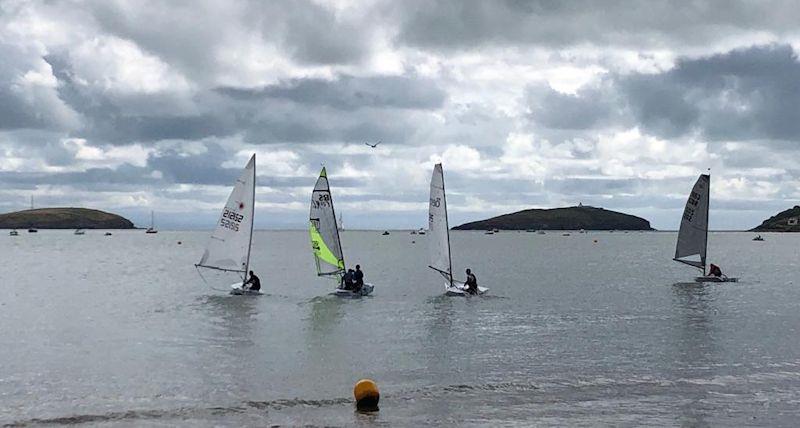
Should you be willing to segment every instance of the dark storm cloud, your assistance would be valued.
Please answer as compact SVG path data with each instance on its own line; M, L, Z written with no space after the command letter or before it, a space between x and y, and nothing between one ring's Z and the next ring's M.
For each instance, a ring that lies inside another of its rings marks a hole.
M52 87L40 84L29 84L25 79L25 75L37 69L40 75L49 74L46 63L33 53L18 47L0 43L0 111L0 129L40 129L63 130L77 124L78 118L72 111L63 104Z
M357 77L342 75L333 80L308 78L304 79L294 79L258 89L247 89L224 87L216 91L236 99L253 101L267 98L284 99L301 104L326 106L343 110L352 110L366 107L432 110L442 107L447 95L434 81L404 76L389 76Z
M699 59L682 59L669 72L650 75L637 75L620 78L618 84L636 120L648 131L665 138L679 136L696 129L711 140L800 139L800 64L793 49L786 45L772 45L747 48Z
M709 140L740 141L760 140L765 141L800 140L800 63L792 47L787 45L752 46L702 58L680 58L670 70L660 73L615 74L605 77L599 85L583 88L574 96L534 87L527 92L531 119L544 128L581 130L590 128L639 126L644 132L666 139L670 139L696 133Z
M149 155L147 162L147 167L161 172L167 181L175 183L221 185L231 185L241 173L241 169L224 168L220 165L234 154L217 144L210 143L205 145L206 151L199 154L188 154L172 149Z
M435 2L416 0L394 3L393 14L399 22L398 42L428 49L473 49L477 46L507 46L534 45L559 48L576 45L619 46L648 49L681 48L688 46L700 46L723 39L727 35L750 31L783 34L794 31L800 14L794 1L755 2L718 0L691 2L676 0L615 0L599 3L591 0L564 1L532 0L505 0L488 2L479 0L444 0Z
M619 105L615 105L614 94L606 88L587 88L574 95L561 93L550 88L530 87L527 92L526 97L530 109L529 114L531 119L547 128L566 130L581 130L601 127L613 119L619 119Z
M183 73L200 80L208 80L220 67L219 54L236 49L251 42L248 36L257 35L265 42L274 45L297 62L312 65L357 63L369 54L371 47L369 34L370 26L346 19L332 9L317 2L306 0L296 0L225 2L180 0L166 3L153 1L137 2L133 5L103 1L89 3L91 17L106 32L134 42L147 51L180 68Z

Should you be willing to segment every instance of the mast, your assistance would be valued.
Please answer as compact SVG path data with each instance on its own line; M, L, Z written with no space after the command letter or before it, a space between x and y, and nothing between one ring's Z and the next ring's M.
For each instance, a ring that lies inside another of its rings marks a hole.
M709 214L710 204L711 178L710 168L708 168L708 175L709 179L707 196L706 201L706 223L705 234L704 251L704 255L702 259L702 267L703 275L706 276L706 262L707 258L708 238L708 234L710 222Z
M150 228L151 230L154 229L154 212L155 211L151 210L151 223Z
M330 200L332 215L333 215L337 241L339 244L339 248L341 255L342 264L345 266L347 265L344 263L344 254L341 242L339 231L339 226L337 221L337 217L335 211L332 194L330 183L326 172L326 181L328 185L328 191L330 195ZM346 267L344 267L341 269L346 270Z
M251 252L254 221L255 193L256 181L255 182L256 174L256 169L255 152L253 155L253 186L252 195L250 204L251 216L250 232L248 246L244 273L243 278L243 286L247 279L247 276L249 272L249 265Z
M453 278L452 261L450 241L449 230L449 225L447 209L446 196L445 183L444 179L443 168L442 169L442 187L443 201L445 210L445 220L447 240L448 252L448 259L450 278L449 277L450 287L453 287Z

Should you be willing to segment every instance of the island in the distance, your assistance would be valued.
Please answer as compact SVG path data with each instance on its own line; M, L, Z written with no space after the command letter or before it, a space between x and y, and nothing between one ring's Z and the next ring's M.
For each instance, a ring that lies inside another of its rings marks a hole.
M795 206L792 208L781 212L762 222L762 224L750 230L756 232L800 232L800 206Z
M135 226L131 221L118 215L98 210L82 208L40 208L0 214L0 229L23 229L27 228L46 229L131 229Z
M508 214L502 215L484 220L467 223L454 227L453 230L489 230L493 229L504 230L609 230L654 230L648 221L640 217L595 207L581 205L570 207L547 209L530 209Z

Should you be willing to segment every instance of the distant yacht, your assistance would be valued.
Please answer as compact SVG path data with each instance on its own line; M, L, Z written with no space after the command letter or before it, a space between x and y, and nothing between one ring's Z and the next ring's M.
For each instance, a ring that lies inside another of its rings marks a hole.
M29 228L28 231L28 233L36 233L39 231L35 228Z
M9 232L9 235L12 236L18 236L19 234L20 233L16 230L13 230Z
M383 236L390 235L390 232L388 231L384 231L382 234Z
M112 236L112 233L110 232L106 232L105 231L104 236Z
M84 235L85 233L85 231L84 230L79 228L74 231L74 235Z
M152 210L151 211L151 222L150 227L147 228L149 229L146 229L145 233L150 234L154 234L159 232L154 228L154 214Z

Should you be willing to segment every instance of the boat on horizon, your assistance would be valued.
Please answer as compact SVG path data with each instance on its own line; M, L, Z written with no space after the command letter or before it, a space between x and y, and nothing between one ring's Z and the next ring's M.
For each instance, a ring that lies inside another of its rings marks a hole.
M154 213L151 209L151 221L150 226L146 229L145 233L149 234L153 234L158 233L154 226Z

